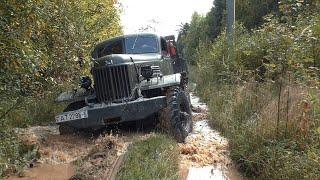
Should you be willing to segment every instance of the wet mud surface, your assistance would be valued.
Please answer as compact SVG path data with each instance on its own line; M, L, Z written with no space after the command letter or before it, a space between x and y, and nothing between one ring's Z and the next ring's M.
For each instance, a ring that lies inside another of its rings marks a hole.
M8 177L7 179L27 180L32 179L40 180L45 179L63 180L70 179L115 179L115 173L120 168L119 163L126 152L128 147L136 140L146 139L154 134L153 131L154 127L146 124L143 130L137 128L135 123L121 126L116 126L94 134L86 133L80 133L69 135L59 135L58 126L38 126L15 130L24 143L36 145L40 158L31 163L29 168L15 176ZM228 141L217 132L210 128L208 124L208 114L206 104L200 102L199 98L191 93L191 99L194 125L192 133L188 136L185 144L178 144L180 152L180 172L181 179L195 180L199 179L203 180L208 179L228 179L235 180L242 179L232 164L228 156Z
M135 140L146 139L154 134L149 132L137 132L136 128L131 125L125 125L127 126L115 127L94 134L86 133L79 133L67 135L59 135L58 126L38 126L15 130L21 140L26 144L35 145L40 155L40 158L31 163L29 168L27 168L18 175L13 175L7 178L11 180L27 180L31 179L40 180L52 180L81 179L112 179L119 168L118 162L126 151L128 146Z
M37 179L42 180L48 180L63 179L67 179L75 174L75 169L73 165L69 164L56 164L58 165L48 164L36 163L33 168L28 169L28 170L22 173L25 173L19 176L21 177L13 176L7 179L14 180L33 180Z
M234 167L229 157L228 144L228 140L222 137L219 132L216 131L211 128L208 123L208 112L206 104L200 102L199 98L193 94L191 94L191 101L193 112L193 131L187 138L185 144L179 144L181 162L180 163L181 175L182 179L195 180L204 180L209 179L222 180L226 179L235 180L242 179L242 178Z

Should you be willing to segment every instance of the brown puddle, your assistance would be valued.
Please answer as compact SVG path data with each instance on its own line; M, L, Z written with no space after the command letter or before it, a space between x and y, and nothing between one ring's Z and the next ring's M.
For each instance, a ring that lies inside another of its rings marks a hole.
M58 126L35 126L22 129L17 129L15 130L20 139L26 144L36 145L37 149L40 154L40 159L37 159L32 168L27 168L18 175L9 174L8 180L27 180L31 179L40 180L61 180L80 177L84 179L107 179L115 174L119 168L116 164L120 156L121 156L127 151L127 147L135 140L147 138L155 134L149 133L131 133L113 134L103 133L98 137L93 137L89 135L81 134L59 135Z
M236 180L243 179L236 169L233 165L231 160L229 157L228 144L228 140L222 137L219 132L212 129L208 124L208 119L207 107L205 103L200 103L199 98L191 94L191 100L193 112L193 116L194 124L193 132L187 137L185 144L179 144L180 150L180 157L181 161L180 166L180 174L182 179L193 180L203 180L210 179L225 180L229 179L232 180Z
M74 167L70 164L59 164L55 165L47 164L35 164L34 168L30 168L29 170L24 172L22 175L24 177L17 177L13 176L8 178L8 180L66 180L70 178L70 177L74 175L75 171Z

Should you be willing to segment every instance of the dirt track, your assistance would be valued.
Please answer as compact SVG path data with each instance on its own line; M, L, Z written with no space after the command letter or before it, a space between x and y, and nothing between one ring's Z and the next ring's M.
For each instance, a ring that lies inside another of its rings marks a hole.
M17 130L21 138L25 143L37 145L41 158L34 163L30 164L30 168L19 175L22 177L13 176L8 179L53 179L58 180L69 179L70 177L86 179L113 179L120 166L123 155L126 151L128 146L135 140L147 138L153 134L151 131L137 133L135 129L121 128L116 134L109 131L95 135L84 134L64 135L59 135L58 126L48 126L42 127L38 126ZM228 155L228 141L222 137L208 126L207 119L208 119L207 108L205 104L199 102L199 98L192 94L191 99L193 106L194 132L189 135L185 144L178 144L180 151L180 174L182 179L199 179L199 174L202 174L201 179L242 179L233 167Z
M222 137L219 132L216 131L211 128L208 123L208 112L206 104L200 102L199 98L193 94L191 94L191 100L193 111L193 132L188 136L185 144L179 144L180 150L180 160L181 158L180 167L180 175L182 179L195 180L201 179L202 180L210 179L215 180L231 179L234 180L242 179L241 177L234 167L229 157L228 144L228 140Z

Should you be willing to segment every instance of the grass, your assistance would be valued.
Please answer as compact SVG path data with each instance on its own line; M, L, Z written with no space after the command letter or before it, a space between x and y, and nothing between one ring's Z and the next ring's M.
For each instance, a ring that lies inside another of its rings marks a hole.
M54 122L54 118L57 113L62 112L64 107L65 107L65 104L59 104L54 102L55 97L52 95L50 96L41 98L37 98L31 97L25 98L19 103L15 106L16 102L10 103L8 103L7 107L2 108L4 109L8 109L13 106L15 107L9 112L5 118L6 118L9 126L12 127L22 127L40 125L46 125L52 122Z
M158 134L145 140L141 140L133 144L133 145L127 154L124 161L123 166L118 174L118 179L125 180L134 180L155 179L170 180L179 179L178 170L178 153L175 141L167 136Z
M284 86L280 94L278 85L265 83L258 84L254 83L248 83L240 85L219 85L213 86L203 85L198 86L199 93L207 102L209 107L211 119L210 124L213 128L220 130L230 141L231 158L237 163L243 173L249 178L268 179L319 179L320 175L320 114L319 93L307 87L291 86ZM279 94L281 98L279 102Z

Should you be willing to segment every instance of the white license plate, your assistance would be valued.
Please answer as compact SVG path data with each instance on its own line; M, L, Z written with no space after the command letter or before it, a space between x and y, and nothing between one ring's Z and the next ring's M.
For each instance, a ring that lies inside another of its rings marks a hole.
M62 122L75 120L79 119L88 118L88 111L73 111L75 112L64 113L56 116L55 118L57 123Z

